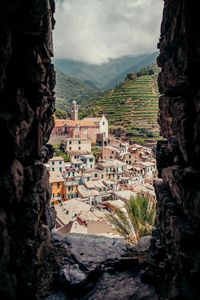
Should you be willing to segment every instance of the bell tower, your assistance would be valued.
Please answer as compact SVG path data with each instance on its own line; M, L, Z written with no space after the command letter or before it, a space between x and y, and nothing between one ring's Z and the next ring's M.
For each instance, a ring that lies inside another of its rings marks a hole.
M75 100L72 102L71 111L71 120L78 120L78 106Z

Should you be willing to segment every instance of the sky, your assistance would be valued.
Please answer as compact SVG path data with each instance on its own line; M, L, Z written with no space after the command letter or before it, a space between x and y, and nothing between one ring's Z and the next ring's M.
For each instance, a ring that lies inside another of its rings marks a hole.
M100 64L105 63L112 59L127 55L134 55L149 53L156 51L156 47L159 39L163 5L163 0L56 0L56 26L54 32L54 53L55 58L68 58L93 64Z

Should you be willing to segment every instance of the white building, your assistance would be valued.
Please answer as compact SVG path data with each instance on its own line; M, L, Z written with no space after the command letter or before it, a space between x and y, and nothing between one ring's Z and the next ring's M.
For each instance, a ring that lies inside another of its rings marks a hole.
M80 155L79 158L80 162L81 160L83 164L83 168L84 167L87 169L94 169L95 165L95 159L94 155Z
M92 118L85 118L82 120L92 122L97 126L99 127L99 133L103 133L105 134L105 138L109 137L108 136L108 121L104 115L102 117Z
M144 169L145 175L144 173L145 177L151 178L156 177L156 164L153 162L141 162L140 164Z
M122 155L125 153L127 153L129 148L129 143L120 143L119 148L121 156Z
M49 171L53 172L56 171L54 172L59 172L61 173L65 171L65 165L64 158L60 157L54 157L50 159L47 166L48 166Z

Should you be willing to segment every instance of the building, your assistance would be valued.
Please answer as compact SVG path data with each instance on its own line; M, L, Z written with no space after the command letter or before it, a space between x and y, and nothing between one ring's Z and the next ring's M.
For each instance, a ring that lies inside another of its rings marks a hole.
M95 165L95 159L94 155L80 155L79 158L80 161L82 161L83 165L84 168L87 169L94 169Z
M127 164L121 161L117 160L104 160L106 161L99 162L97 166L98 169L103 170L106 172L106 180L117 180L121 179L124 175L124 171L125 173L127 169Z
M73 138L88 139L92 141L92 143L96 143L97 138L97 134L101 133L104 134L105 138L109 137L108 136L108 122L105 116L100 117L96 118L85 118L81 120L78 119L78 106L75 101L73 101L71 109L71 119L55 119L55 125L51 135L52 140L54 136L65 136L68 138Z
M138 160L147 161L152 159L153 157L153 153L151 149L137 144L134 144L129 147L129 152L134 155L134 157Z
M122 154L128 152L129 144L128 142L123 142L125 143L121 142L119 146L120 151Z
M78 188L79 182L78 182L73 178L66 178L64 183L65 187L65 200L68 200L73 199L78 197Z
M152 178L156 177L157 172L156 169L156 163L154 162L142 162L139 164L143 167L144 171L144 176L147 178Z
M87 234L96 235L101 235L112 238L122 238L112 227L107 221L107 217L108 212L106 209L102 210L97 209L86 203L75 199L65 202L61 206L57 205L55 208L57 214L56 219L56 226L54 229L55 232L65 235L71 233Z
M51 158L48 162L48 167L49 171L54 172L60 172L60 173L64 172L65 168L65 165L64 158L60 157L55 157Z
M108 122L105 116L103 115L102 117L92 118L84 118L83 120L87 121L92 122L97 126L99 127L99 133L103 133L105 138L109 137L108 136Z
M137 194L134 192L130 190L122 190L118 191L115 191L114 194L116 200L128 201L131 199L136 198Z
M76 102L77 101L73 101L72 103L71 110L71 120L77 121L78 119L78 106Z
M106 146L102 148L102 159L105 160L111 159L115 159L119 158L120 153L120 149L119 151L118 149L111 146Z
M123 153L122 156L123 161L130 165L134 165L136 161L136 157L134 153L128 152L127 153Z
M82 152L91 153L91 140L87 139L75 138L68 138L64 140L63 140L62 144L65 150L65 152L74 151L78 152Z
M94 168L96 169L91 170L92 180L106 180L107 176L106 175L106 171L102 169L103 170L98 169Z
M51 205L55 205L65 200L65 188L64 179L60 172L53 171L50 171L50 176L49 181L51 188L51 199L50 201Z

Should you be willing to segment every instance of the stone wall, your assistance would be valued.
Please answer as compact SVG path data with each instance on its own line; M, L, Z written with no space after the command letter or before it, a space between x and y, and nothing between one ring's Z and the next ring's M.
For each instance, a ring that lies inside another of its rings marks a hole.
M52 148L46 144L54 124L52 116L55 109L54 96L55 75L51 59L53 54L52 39L54 0L4 0L1 2L0 19L0 139L1 143L0 154L0 299L37 299L38 288L40 287L40 295L44 295L49 286L48 277L44 271L55 270L52 265L53 257L48 256L50 243L50 230L53 226L49 205L50 195L47 172L43 165L52 155ZM165 5L159 45L160 51L158 62L162 69L159 78L159 87L161 93L159 119L162 135L167 140L158 142L157 161L160 179L155 182L155 186L158 200L157 217L157 226L152 243L153 268L152 278L160 277L166 288L161 299L200 299L200 287L199 283L200 273L200 233L200 119L199 115L200 105L200 37L199 33L200 23L199 11L195 0L165 0ZM103 275L107 276L107 271L116 272L114 258ZM118 287L119 278L117 272L116 279L111 276L112 287ZM72 256L72 269L74 273L74 256ZM49 275L54 283L54 271ZM129 294L127 299L137 299ZM58 265L56 273L61 274ZM68 243L64 243L64 251L67 247ZM128 284L132 280L128 274ZM140 299L148 299L142 294ZM143 280L149 277L144 273ZM52 245L51 253L56 251ZM65 267L71 270L67 263ZM144 267L148 269L148 262ZM102 291L103 286L99 285Z
M163 274L167 289L167 299L200 299L200 217L200 99L200 36L199 32L200 24L200 17L196 0L165 0L164 14L161 29L161 36L159 44L160 54L157 61L162 70L158 80L161 96L159 102L159 121L162 136L167 140L158 142L157 158L160 180L155 181L155 187L158 200L157 217L157 237L155 257Z
M50 237L50 230L52 223L48 207L50 195L47 172L43 165L51 155L51 147L45 146L47 142L54 123L52 116L54 109L54 94L55 76L51 58L53 54L52 35L54 4L54 0L12 0L8 1L4 0L1 2L0 17L0 139L1 143L0 150L0 279L0 299L36 299L36 291L40 275L42 271L44 259L48 252Z

